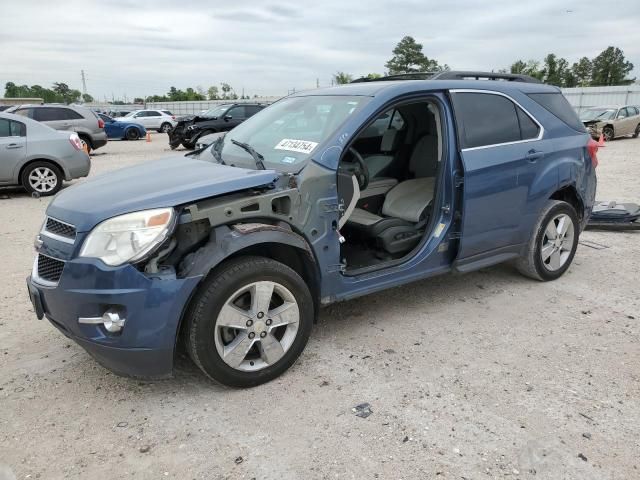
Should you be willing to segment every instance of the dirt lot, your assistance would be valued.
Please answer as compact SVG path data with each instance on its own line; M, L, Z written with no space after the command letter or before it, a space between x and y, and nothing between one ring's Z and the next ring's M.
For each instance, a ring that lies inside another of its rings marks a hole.
M326 308L300 361L280 379L252 390L232 390L211 384L186 358L179 359L174 379L146 383L113 376L45 321L36 321L26 294L25 281L33 261L32 241L41 224L48 199L33 199L16 189L0 191L0 226L0 250L3 254L0 323L0 478L56 478L303 479L347 478L360 479L640 479L640 369L639 234L586 232L581 238L607 247L599 249L581 245L569 273L554 283L537 283L523 278L507 265L463 276L445 276ZM610 143L600 152L599 198L640 201L640 140L624 139ZM111 142L93 157L93 175L167 154L166 136L155 134L152 142ZM369 402L374 413L366 419L355 416L351 408L363 402Z

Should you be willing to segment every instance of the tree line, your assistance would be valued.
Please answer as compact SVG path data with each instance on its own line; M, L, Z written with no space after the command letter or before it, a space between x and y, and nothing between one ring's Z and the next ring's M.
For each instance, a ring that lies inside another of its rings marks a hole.
M546 56L543 61L533 60L516 60L509 69L500 69L499 73L525 74L538 79L542 82L562 87L628 85L634 82L636 78L628 78L629 73L633 70L634 65L626 59L623 52L620 48L609 46L594 58L582 57L571 65L568 60L551 53ZM423 52L423 45L416 42L412 36L405 36L392 51L393 55L385 65L387 70L384 74L376 73L368 73L364 78L373 79L389 75L420 72L437 72L451 69L448 65L426 56ZM346 84L354 80L354 76L348 72L338 71L333 75L332 82L336 84Z
M83 94L78 90L70 88L66 83L58 82L54 83L52 88L46 88L39 85L17 85L12 82L6 82L4 98L42 98L45 103L65 103L67 104L82 101L89 103L94 101L93 97L88 94Z

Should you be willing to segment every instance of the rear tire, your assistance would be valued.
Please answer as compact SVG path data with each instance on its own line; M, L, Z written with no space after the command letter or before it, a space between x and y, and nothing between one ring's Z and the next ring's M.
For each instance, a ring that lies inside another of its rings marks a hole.
M309 288L300 275L286 265L268 258L247 256L230 260L221 265L204 283L194 297L186 317L186 344L188 353L196 365L210 378L225 385L235 387L253 387L269 381L285 372L296 360L304 349L311 332L314 316L314 304Z
M63 175L59 168L55 165L46 161L36 161L26 166L21 175L21 182L26 191L31 194L36 194L40 196L48 196L56 194L61 188L63 183Z
M172 125L168 122L164 122L166 123L163 123L158 131L160 133L167 133L172 130Z
M530 278L542 281L549 281L557 279L564 274L572 262L577 248L580 229L576 212L573 206L564 201L550 200L542 211L533 231L533 235L528 244L526 254L516 261L516 266L520 273Z
M130 128L125 132L125 136L127 140L129 140L134 141L139 139L140 137L140 132L135 128Z

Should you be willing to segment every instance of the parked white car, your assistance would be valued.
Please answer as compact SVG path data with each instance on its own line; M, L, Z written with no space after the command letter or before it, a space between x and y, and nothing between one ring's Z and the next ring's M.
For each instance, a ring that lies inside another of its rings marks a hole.
M156 130L159 132L166 133L175 126L177 122L174 115L170 115L160 110L135 110L123 117L117 118L114 120L119 121L134 122L143 125L148 130Z

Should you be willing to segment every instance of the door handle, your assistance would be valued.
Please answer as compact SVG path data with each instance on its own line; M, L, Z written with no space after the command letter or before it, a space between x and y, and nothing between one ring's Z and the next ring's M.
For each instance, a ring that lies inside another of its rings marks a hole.
M527 153L525 157L528 161L533 163L544 156L544 152L539 151L532 149L527 152Z
M22 146L24 145L20 145L13 143L6 146L6 149L16 149L24 147Z

